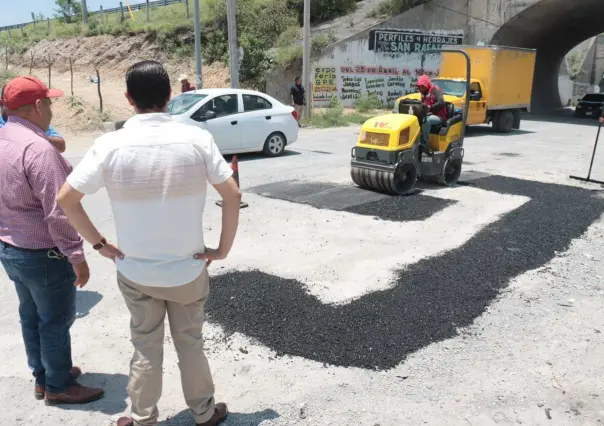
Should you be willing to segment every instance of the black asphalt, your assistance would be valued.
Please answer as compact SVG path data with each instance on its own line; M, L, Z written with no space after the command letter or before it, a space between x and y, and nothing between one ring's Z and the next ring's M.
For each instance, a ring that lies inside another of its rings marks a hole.
M251 188L245 191L255 193L270 198L279 199L312 206L321 209L329 209L376 217L384 220L397 221L422 221L449 205L454 204L456 201L421 195L410 197L395 197L363 189L350 185L340 185L328 183L314 183L302 182L293 180L268 184Z
M325 305L307 293L299 282L257 271L229 273L212 279L212 290L207 309L210 320L222 325L228 333L239 332L251 337L281 354L297 356L334 365L384 370L396 366L409 354L432 343L455 336L457 328L470 325L515 277L544 264L554 257L556 251L565 251L573 239L580 237L604 210L604 200L595 192L583 189L496 176L473 180L475 187L500 193L528 196L531 200L480 231L462 247L439 256L421 261L400 272L393 289L369 294L347 305L339 306ZM400 197L401 203L407 203L409 197ZM392 242L394 251L400 242Z

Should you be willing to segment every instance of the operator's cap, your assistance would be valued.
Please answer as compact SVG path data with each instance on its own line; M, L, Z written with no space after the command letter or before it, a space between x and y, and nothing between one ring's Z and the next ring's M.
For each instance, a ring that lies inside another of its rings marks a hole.
M14 110L27 105L33 104L37 101L47 98L55 98L64 96L64 92L56 89L50 89L41 81L32 76L16 77L9 81L4 88L3 99L3 105L10 110Z

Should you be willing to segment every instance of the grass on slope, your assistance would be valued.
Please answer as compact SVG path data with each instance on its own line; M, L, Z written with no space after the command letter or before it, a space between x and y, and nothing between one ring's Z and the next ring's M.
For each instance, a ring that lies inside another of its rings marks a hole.
M84 25L79 21L68 24L53 20L49 24L44 21L26 26L21 30L13 30L11 39L6 32L0 33L0 49L13 54L22 54L30 46L41 40L81 36L133 34L143 32L155 34L159 45L166 53L178 57L190 57L194 55L193 34L193 5L191 1L188 19L184 2L165 6L158 6L150 9L150 23L146 19L146 8L133 9L134 20L130 18L128 8L124 9L124 22L119 13L90 14L88 25ZM303 0L237 0L238 40L245 53L240 68L242 80L259 89L263 89L267 72L274 62L286 66L302 56L300 23ZM204 59L210 63L215 61L228 62L228 36L225 0L200 0L202 34L202 52ZM335 18L354 10L357 0L313 0L311 14L314 23ZM317 35L313 40L312 46L315 55L334 40L332 35Z

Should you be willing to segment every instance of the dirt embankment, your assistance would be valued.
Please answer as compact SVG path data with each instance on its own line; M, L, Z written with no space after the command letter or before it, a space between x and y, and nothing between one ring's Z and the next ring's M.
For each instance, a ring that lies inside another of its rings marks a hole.
M194 82L195 76L195 62L193 57L177 60L170 59L160 48L151 34L139 34L132 36L112 36L108 35L57 40L39 42L23 54L11 56L9 63L14 72L20 74L28 74L33 60L33 74L47 83L49 79L48 66L50 61L51 73L51 86L65 91L66 98L55 103L53 124L68 131L92 130L98 127L102 121L127 119L133 113L124 96L125 88L125 73L132 64L145 59L157 60L165 65L170 75L174 94L180 93L179 74L186 73ZM215 64L203 66L203 88L228 86L228 68L221 64ZM96 81L96 67L101 75L101 90L104 114L99 113L99 99ZM70 98L71 92L70 58L73 63L73 92L74 98Z

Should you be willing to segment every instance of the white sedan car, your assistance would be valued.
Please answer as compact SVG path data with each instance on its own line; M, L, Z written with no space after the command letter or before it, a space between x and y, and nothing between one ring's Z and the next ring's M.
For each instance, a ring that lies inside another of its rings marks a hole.
M290 145L298 139L299 129L294 109L263 93L255 91L239 89L203 89L183 93L173 98L169 103L168 110L175 120L198 126L209 131L213 136L221 154L229 154L253 152L262 152L266 155L272 157L281 155L285 150L286 145Z

